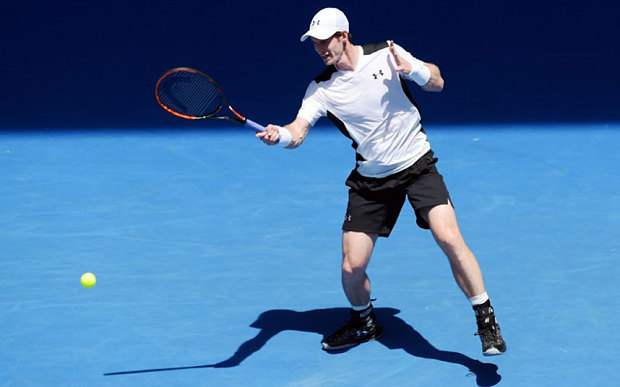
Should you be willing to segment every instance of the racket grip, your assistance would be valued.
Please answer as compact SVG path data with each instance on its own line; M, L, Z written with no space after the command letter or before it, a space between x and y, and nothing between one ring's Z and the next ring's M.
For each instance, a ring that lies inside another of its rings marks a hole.
M257 132L265 132L266 130L267 129L263 126L247 118L246 119L245 125L249 127ZM279 143L279 138L276 142L276 144Z
M265 132L266 130L267 129L263 126L251 120L246 118L245 125L249 127L257 132Z

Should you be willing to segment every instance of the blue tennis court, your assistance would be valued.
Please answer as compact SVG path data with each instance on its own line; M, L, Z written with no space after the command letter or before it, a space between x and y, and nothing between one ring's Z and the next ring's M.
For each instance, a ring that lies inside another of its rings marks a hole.
M198 130L3 131L0 135L0 287L0 329L2 333L0 386L92 385L135 386L242 385L291 386L406 385L448 386L599 386L615 384L620 343L616 319L620 309L618 279L620 204L619 154L620 126L590 124L586 125L432 126L426 128L455 204L462 232L479 260L508 345L506 356L482 357L472 310L452 278L448 263L428 232L416 228L412 210L406 206L391 238L380 240L369 269L377 314L387 332L383 338L334 355L321 350L320 340L348 319L348 306L340 285L340 228L347 200L344 181L355 161L348 140L332 128L314 128L302 148L292 151L263 145L244 129ZM96 287L82 288L79 276L89 270L97 276Z

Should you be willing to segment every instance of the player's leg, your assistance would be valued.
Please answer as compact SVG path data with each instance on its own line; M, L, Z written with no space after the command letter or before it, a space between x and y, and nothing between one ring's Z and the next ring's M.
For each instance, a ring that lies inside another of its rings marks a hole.
M322 341L324 350L339 350L378 338L382 335L383 330L376 320L370 298L370 283L366 271L374 246L378 236L389 237L405 201L405 194L402 190L394 189L399 182L389 178L379 179L364 177L354 169L347 180L346 184L349 188L349 197L345 219L343 223L342 246L343 259L341 268L342 276L342 286L351 305L351 319L347 324Z
M478 326L478 333L482 341L483 351L485 355L499 354L505 352L506 346L504 342L486 291L481 271L477 259L465 243L458 226L455 213L445 184L435 165L437 160L431 150L417 162L419 166L416 176L412 177L407 189L407 193L409 200L416 212L418 225L425 229L430 229L436 241L448 258L455 280L464 293L469 299L475 312Z
M477 334L481 337L483 355L492 355L503 354L507 349L485 288L482 274L477 259L465 243L457 223L455 212L451 204L444 204L420 211L421 215L425 218L437 243L448 258L456 282L471 302L476 315L478 330Z
M342 237L342 252L343 256L342 265L342 286L347 297L352 306L357 307L367 306L370 302L370 294L371 286L366 271L377 238L377 234L369 234L361 232L349 231L344 231Z
M486 293L480 268L474 255L465 243L459 229L448 191L441 174L437 171L436 164L437 160L431 150L415 163L418 167L417 172L411 179L407 189L408 198L416 213L418 226L424 229L430 229L435 239L448 258L457 283L468 298Z
M342 237L342 249L343 255L342 268L342 285L345 293L352 307L350 321L327 338L323 340L322 345L324 350L332 351L345 349L380 337L384 331L377 322L373 312L370 297L371 286L366 271L378 235L352 231L344 231Z
M453 207L449 204L433 206L432 208L421 211L423 217L426 218L433 236L438 244L449 260L453 275L457 283L467 297L470 298L480 295L486 292L482 274L477 259L466 244L459 229Z

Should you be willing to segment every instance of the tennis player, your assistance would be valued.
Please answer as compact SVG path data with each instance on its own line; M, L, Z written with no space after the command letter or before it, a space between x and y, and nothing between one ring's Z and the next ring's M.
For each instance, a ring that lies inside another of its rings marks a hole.
M327 66L323 73L310 82L295 121L283 127L268 124L266 132L257 133L257 137L270 146L277 142L287 148L295 148L301 145L312 126L323 116L329 117L342 133L351 139L357 162L346 183L349 188L348 204L342 230L342 286L352 308L350 322L322 341L323 349L329 351L340 350L379 338L384 331L374 315L370 296L371 286L366 270L377 238L389 236L406 198L414 209L419 227L429 230L449 260L455 281L472 304L484 355L504 354L506 347L485 287L478 262L461 235L448 191L435 165L437 161L422 127L420 112L405 82L412 81L426 91L437 92L442 90L444 82L437 66L418 59L392 41L360 46L352 44L347 17L337 8L324 8L314 16L306 33L301 36L301 41L311 38L316 52Z

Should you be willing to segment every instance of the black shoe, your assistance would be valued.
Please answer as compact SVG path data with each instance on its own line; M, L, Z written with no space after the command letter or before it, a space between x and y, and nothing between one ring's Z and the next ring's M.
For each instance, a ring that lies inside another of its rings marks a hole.
M351 320L344 326L339 329L333 334L322 341L323 350L330 351L337 351L352 347L360 344L366 342L380 338L384 332L382 326L377 323L376 318L373 312L363 318L359 317L359 313L351 310Z
M482 349L483 355L488 356L499 355L506 352L506 344L502 337L501 330L496 320L493 309L489 304L481 307L474 308L477 318L478 332L474 334L479 336L482 344Z

